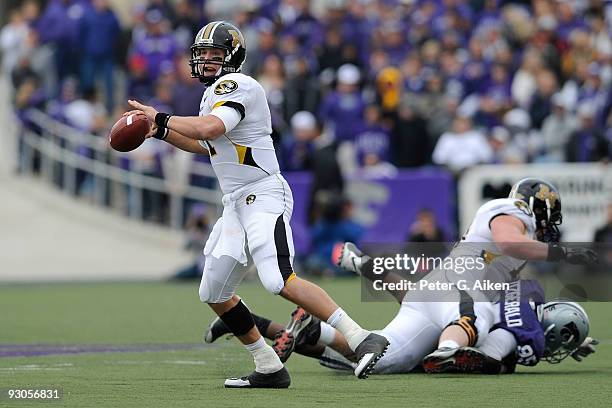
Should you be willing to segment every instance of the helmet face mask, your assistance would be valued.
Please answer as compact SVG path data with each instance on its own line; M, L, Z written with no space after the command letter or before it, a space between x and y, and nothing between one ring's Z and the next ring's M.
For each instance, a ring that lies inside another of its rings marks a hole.
M197 79L209 86L222 76L229 73L239 72L246 57L246 49L244 45L244 40L238 28L229 23L221 21L209 23L200 30L196 36L194 43L191 47L191 58L189 62L191 69L191 76ZM206 49L217 49L223 51L224 57L216 56L209 58L203 58L206 53ZM214 73L206 71L206 68L217 65L219 66L218 70Z
M588 316L584 310L579 304L569 301L555 300L542 305L539 313L542 326L544 330L545 342L545 347L543 359L548 362L554 364L558 363L570 355L579 348L588 335L589 331L589 321Z
M192 70L191 76L200 79L200 81L207 83L208 82L212 83L221 76L227 54L226 50L219 48L207 46L199 46L195 45L191 47L191 52L192 56L189 62ZM214 56L207 58L205 57L206 49L217 50L222 52L224 56ZM207 71L207 68L214 68L214 71Z
M509 197L524 201L535 216L536 222L536 237L539 241L546 242L558 242L560 238L560 233L558 226L562 224L561 203L560 196L556 187L550 183L541 179L529 178L518 181L512 188Z

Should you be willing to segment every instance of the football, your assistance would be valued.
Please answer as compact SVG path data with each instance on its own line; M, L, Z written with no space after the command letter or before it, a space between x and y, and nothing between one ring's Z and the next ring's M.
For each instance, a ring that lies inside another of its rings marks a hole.
M112 148L121 152L126 152L134 150L144 142L146 134L148 133L151 127L151 124L148 118L142 114L130 114L119 119L113 126L110 132L109 141Z

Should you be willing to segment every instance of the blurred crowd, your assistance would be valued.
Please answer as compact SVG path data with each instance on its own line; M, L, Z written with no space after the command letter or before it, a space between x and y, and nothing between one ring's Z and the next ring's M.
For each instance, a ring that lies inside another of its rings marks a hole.
M226 19L240 27L247 42L247 58L242 71L255 77L265 89L272 114L273 135L282 168L286 171L313 171L316 189L341 192L345 176L393 177L399 169L426 166L444 166L455 174L479 163L573 162L609 161L612 157L612 4L603 0L314 0L144 0L130 3L129 21L121 21L109 0L26 0L10 12L9 22L0 31L3 71L12 79L14 107L20 116L30 106L45 110L54 118L86 132L103 135L125 108L126 98L133 98L178 115L197 115L203 86L189 76L189 48L198 29L211 20ZM125 159L124 166L163 179L162 157L172 152L171 146L152 140Z
M283 168L287 170L310 170L315 152L330 143L337 147L343 174L362 171L377 176L392 176L397 168L436 164L458 172L477 163L596 161L610 158L612 51L612 5L601 0L536 0L530 3L495 0L335 0L315 2L304 0L176 0L151 0L132 3L130 20L121 25L109 0L48 0L44 6L38 0L28 0L10 12L10 21L0 32L4 71L12 76L17 110L32 106L44 107L57 118L86 131L101 131L129 96L177 114L196 114L202 87L190 78L187 63L189 47L197 30L212 19L229 19L242 29L249 52L243 71L257 78L265 88L273 115L273 128Z

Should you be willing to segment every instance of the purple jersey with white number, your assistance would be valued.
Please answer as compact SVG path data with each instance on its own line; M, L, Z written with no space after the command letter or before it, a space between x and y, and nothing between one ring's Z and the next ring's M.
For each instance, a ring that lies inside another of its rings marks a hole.
M508 331L515 337L517 344L517 364L532 366L538 363L543 354L545 344L544 333L537 316L536 307L544 303L544 292L536 280L517 280L509 283L510 289L505 291L500 302L500 323L496 324L492 330L500 328Z

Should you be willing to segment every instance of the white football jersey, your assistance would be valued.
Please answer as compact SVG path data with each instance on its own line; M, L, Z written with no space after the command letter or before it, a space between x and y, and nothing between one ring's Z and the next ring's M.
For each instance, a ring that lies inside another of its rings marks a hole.
M466 234L462 237L462 241L467 242L492 242L493 240L490 226L490 222L497 216L502 215L507 215L515 217L522 221L525 226L526 235L532 239L535 235L536 226L534 214L529 207L524 201L513 198L504 198L490 201L481 206L477 211L471 224Z
M215 108L224 106L233 108L240 113L242 119L232 130L214 140L198 142L209 151L212 165L223 193L228 194L248 184L280 171L271 136L272 130L270 112L264 90L256 80L241 73L231 73L222 76L204 92L200 106L199 116L204 116L211 113Z
M529 207L524 201L513 198L504 198L490 201L481 206L477 211L471 224L466 233L451 252L451 256L478 256L484 258L485 270L472 274L474 279L487 279L497 282L506 282L515 280L526 262L525 260L514 258L503 254L493 240L490 224L495 217L502 215L512 216L521 220L525 227L525 235L530 238L535 239L536 225L535 216Z

